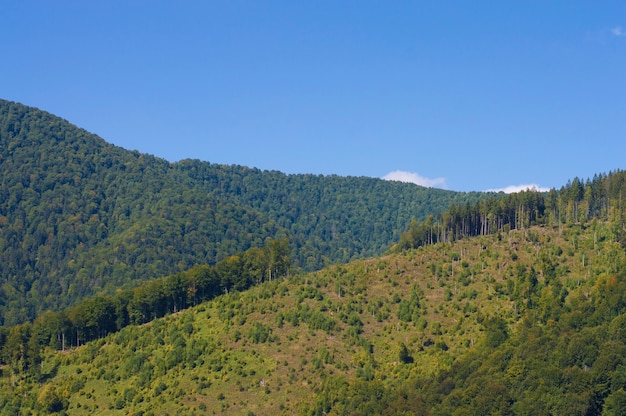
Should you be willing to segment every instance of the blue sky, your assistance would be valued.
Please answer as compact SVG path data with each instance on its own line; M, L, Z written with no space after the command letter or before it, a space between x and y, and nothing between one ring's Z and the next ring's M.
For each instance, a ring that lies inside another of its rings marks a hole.
M117 145L176 161L187 158L287 172L360 176L405 178L425 185L461 191L475 191L533 184L541 188L560 187L573 177L588 178L596 174L626 167L626 2L620 1L273 1L24 1L0 4L0 34L1 38L0 97L47 110Z

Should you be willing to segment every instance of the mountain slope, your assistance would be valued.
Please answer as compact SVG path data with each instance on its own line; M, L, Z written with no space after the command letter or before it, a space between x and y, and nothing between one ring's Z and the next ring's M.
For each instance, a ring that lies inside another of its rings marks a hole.
M625 369L626 253L612 238L612 224L601 222L588 226L538 227L432 245L377 259L364 260L263 284L243 293L234 293L140 327L133 326L69 352L47 352L38 379L29 378L13 366L3 371L1 404L5 409L66 410L72 414L108 413L113 414L244 414L454 414L620 414L624 401Z
M297 269L314 270L329 264L383 253L408 225L412 218L422 219L447 208L452 201L459 203L476 200L483 195L450 192L368 178L284 174L237 166L226 166L189 160L173 163L148 155L119 148L51 114L15 103L0 100L0 322L8 326L32 319L46 309L70 305L87 296L133 286L139 282L185 270L197 264L212 264L232 254L263 245L268 238L288 238L292 247L292 262Z

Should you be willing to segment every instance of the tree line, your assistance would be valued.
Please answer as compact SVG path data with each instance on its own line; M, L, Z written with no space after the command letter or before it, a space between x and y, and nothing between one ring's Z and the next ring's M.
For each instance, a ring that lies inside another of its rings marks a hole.
M32 322L10 327L0 327L0 362L8 366L13 373L20 375L37 374L42 349L48 347L60 350L78 346L105 336L129 325L139 325L195 305L231 291L241 291L259 283L286 276L290 269L289 243L286 239L271 240L262 248L251 248L240 254L231 256L219 262L214 266L203 265L163 278L153 280L137 288L121 291L111 296L98 296L86 299L76 306L63 311L44 313Z
M552 226L587 222L595 219L612 222L615 241L625 244L624 227L626 190L625 186L626 172L618 170L605 174L598 174L586 181L576 178L570 181L559 190L552 189L548 192L542 192L532 189L508 195L493 195L474 203L452 204L446 212L436 215L429 215L425 221L413 220L407 231L402 234L393 250L400 251L440 242L448 242L467 237L490 234L518 229L525 229L531 226L540 224Z

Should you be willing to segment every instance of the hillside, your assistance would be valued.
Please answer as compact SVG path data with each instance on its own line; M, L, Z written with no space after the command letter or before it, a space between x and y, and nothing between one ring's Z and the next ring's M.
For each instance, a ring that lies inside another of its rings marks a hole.
M427 245L388 256L357 261L307 274L298 274L262 284L244 292L234 292L142 326L132 326L70 351L45 351L35 374L23 371L19 359L2 370L0 406L8 412L50 412L66 410L68 414L308 414L435 414L565 414L578 415L623 414L626 404L626 338L624 330L626 298L626 253L615 240L613 223L594 220L590 223L531 227ZM18 340L17 328L6 342Z
M211 264L252 247L260 247L269 239L287 238L290 243L293 268L300 270L316 270L328 265L381 254L398 238L413 218L420 220L447 209L451 202L462 203L484 197L478 193L465 194L370 178L305 175L290 175L240 166L227 166L192 160L173 163L145 154L120 148L49 113L8 101L0 100L0 290L0 324L11 325L31 320L46 310L63 308L93 294L107 294L202 264Z

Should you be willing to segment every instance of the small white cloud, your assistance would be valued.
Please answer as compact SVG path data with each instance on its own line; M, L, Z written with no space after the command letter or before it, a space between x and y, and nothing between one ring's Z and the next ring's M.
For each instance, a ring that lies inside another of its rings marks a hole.
M611 29L611 33L615 36L626 36L626 33L621 26L618 26Z
M409 183L413 183L421 186L428 187L436 187L440 188L447 189L446 180L445 178L435 178L433 179L424 177L416 173L412 172L402 171L398 170L389 173L382 177L383 180L397 181Z
M484 192L503 192L509 194L528 190L532 190L540 192L547 192L550 190L549 188L541 187L535 184L524 184L520 185L510 185L503 188L493 189L489 189Z

